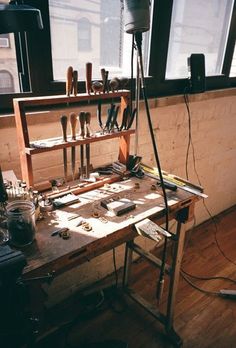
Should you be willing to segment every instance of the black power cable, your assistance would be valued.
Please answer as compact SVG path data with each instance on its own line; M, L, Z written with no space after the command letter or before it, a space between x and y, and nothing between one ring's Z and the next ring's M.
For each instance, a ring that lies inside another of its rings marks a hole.
M202 186L196 167L195 151L193 142L192 138L191 115L189 104L189 99L187 93L187 89L185 89L184 94L184 99L188 115L188 142L186 156L185 164L186 178L188 179L189 175L188 170L188 162L190 146L192 147L192 151L194 170L198 180L199 184ZM218 295L221 296L220 292L213 292L205 290L197 286L190 281L188 277L200 280L213 280L218 279L230 281L236 284L236 280L229 277L221 276L207 277L209 276L199 276L188 273L181 267L181 274L184 279L189 285L202 292L208 294ZM214 238L218 249L225 259L236 266L236 263L227 256L222 249L217 238L218 227L216 222L214 218L210 212L206 204L203 198L203 204L215 227L214 232Z
M148 124L154 153L155 160L157 165L160 180L160 184L162 189L165 207L165 227L168 232L169 220L169 212L167 196L165 189L164 182L162 174L161 166L157 149L151 118L147 97L146 92L146 88L144 78L144 74L142 54L142 32L135 32L135 41L137 46L138 56L138 62L140 70L141 80L141 88L144 100ZM164 241L162 257L162 261L157 289L156 295L158 302L161 299L164 285L165 267L167 255L167 238L165 237Z

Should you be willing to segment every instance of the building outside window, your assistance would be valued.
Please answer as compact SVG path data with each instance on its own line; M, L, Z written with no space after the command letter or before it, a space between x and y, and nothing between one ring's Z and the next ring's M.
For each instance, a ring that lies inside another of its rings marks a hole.
M13 77L9 71L5 70L0 70L0 94L5 93L14 93L14 84Z
M90 21L86 18L80 18L78 22L78 51L87 51L91 50L91 25Z
M206 76L215 76L221 74L223 65L227 41L234 2L233 0L201 0L197 1L193 0L174 0L173 5L167 61L166 79L175 79L188 77L187 58L193 53L201 53L205 55L206 72Z
M0 34L0 48L10 48L10 41L9 34Z

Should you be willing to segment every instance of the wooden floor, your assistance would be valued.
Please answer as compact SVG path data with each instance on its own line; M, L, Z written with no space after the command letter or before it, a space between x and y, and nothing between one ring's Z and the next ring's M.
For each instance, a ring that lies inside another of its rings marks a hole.
M128 348L167 348L172 346L164 334L163 327L148 314L131 300L112 290L88 296L82 300L79 295L74 297L70 305L66 304L48 314L48 320L54 322L56 317L58 322L66 321L70 322L48 338L43 340L37 347L42 348L55 347L59 348L88 347L90 343L114 339L118 339L128 343ZM175 312L175 329L184 341L183 348L203 348L207 347L222 348L236 347L236 300L225 299L212 295L208 295L193 288L181 277L177 297ZM183 270L194 275L202 276L214 276L218 275L230 277L236 280L236 206L215 218L217 229L211 220L194 229L187 244L182 265ZM147 299L155 303L155 286L158 273L156 269L143 260L138 260L132 267L133 286ZM194 284L209 291L218 291L222 289L236 289L236 283L225 280L193 280ZM113 346L105 343L92 346L94 348L112 348ZM217 240L222 249L221 253L214 238L217 233ZM165 295L160 307L165 308ZM232 262L228 261L222 254L223 252ZM102 302L102 294L106 296ZM171 247L169 253L171 258Z

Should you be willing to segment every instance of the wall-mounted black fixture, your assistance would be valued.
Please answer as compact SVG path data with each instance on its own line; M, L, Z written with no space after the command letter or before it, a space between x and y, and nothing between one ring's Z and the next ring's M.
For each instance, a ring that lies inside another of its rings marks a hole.
M205 92L206 88L205 69L205 58L204 54L191 54L191 56L187 59L188 67L190 74L190 93L200 93Z
M0 34L14 32L30 31L36 29L43 29L43 24L40 10L34 7L25 4L21 1L10 1L9 4L0 4Z

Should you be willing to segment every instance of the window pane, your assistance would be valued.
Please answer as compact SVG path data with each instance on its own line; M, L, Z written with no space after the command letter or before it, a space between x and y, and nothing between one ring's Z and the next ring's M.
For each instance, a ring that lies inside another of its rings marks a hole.
M100 68L106 68L109 72L109 77L114 76L130 76L130 64L131 56L132 35L124 33L123 24L123 5L121 0L95 0L91 1L83 0L49 0L50 24L54 80L65 80L67 67L71 65L78 73L79 80L85 80L85 64L89 61L93 63L93 79L101 79ZM149 47L149 32L143 36L144 60L145 68L147 68Z
M12 93L21 91L20 90L19 84L18 71L16 57L15 43L14 39L14 35L12 34L1 34L0 37L0 94ZM4 3L8 3L10 2L7 0L0 1Z
M236 50L234 46L234 53L233 57L232 62L230 73L230 77L236 77Z
M187 58L193 53L203 53L205 56L205 61L206 75L221 75L224 56L233 6L233 0L174 0L173 7L169 45L168 53L166 79L184 78L188 77Z

